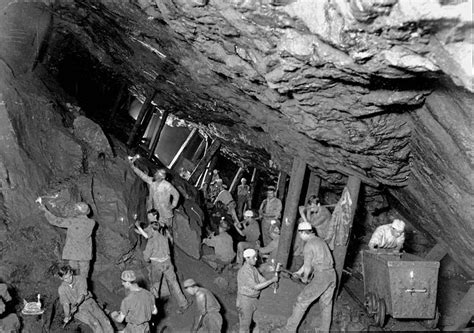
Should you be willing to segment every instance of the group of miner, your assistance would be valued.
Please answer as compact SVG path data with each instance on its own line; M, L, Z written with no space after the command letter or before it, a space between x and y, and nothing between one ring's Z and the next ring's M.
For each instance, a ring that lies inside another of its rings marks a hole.
M220 303L211 291L200 286L198 277L185 279L182 286L191 299L186 298L178 280L172 257L174 243L173 236L174 210L179 203L180 195L176 188L167 179L166 169L158 169L151 177L134 165L138 156L128 158L130 166L137 176L149 185L149 197L147 203L147 225L135 222L134 231L147 241L142 257L148 265L150 291L139 286L136 273L132 270L123 271L120 277L127 294L117 311L104 310L96 302L88 288L89 269L92 256L92 235L96 222L90 218L91 212L89 205L83 202L75 203L73 216L65 218L57 217L49 211L40 197L37 201L49 224L68 230L61 258L68 263L60 267L57 275L62 281L58 289L59 298L64 314L64 328L74 318L89 326L95 332L114 332L109 317L115 321L126 325L123 332L135 333L150 332L150 321L158 312L156 305L164 279L179 305L177 313L183 314L195 300L197 315L189 332L221 332L223 325ZM252 209L251 190L244 177L237 189L237 203L220 177L218 171L214 169L209 187L204 189L206 198L214 210L207 228L208 236L201 243L213 249L215 253L202 256L202 260L220 273L224 267L237 270L237 292L236 303L239 319L239 332L250 332L261 291L278 282L278 274L270 274L271 278L264 278L265 273L274 272L278 269L277 254L281 226L282 202L276 195L275 186L266 187L266 197L261 203L257 213ZM336 275L332 253L327 243L330 236L331 212L319 202L318 196L309 196L307 204L299 208L300 217L295 240L294 254L303 256L303 265L291 275L306 285L298 296L285 326L275 330L281 332L296 332L305 313L312 303L318 300L321 310L320 326L315 331L328 332L331 324L333 300L336 286ZM403 246L405 223L396 218L391 224L379 226L370 239L369 248L373 250L382 249L399 252Z

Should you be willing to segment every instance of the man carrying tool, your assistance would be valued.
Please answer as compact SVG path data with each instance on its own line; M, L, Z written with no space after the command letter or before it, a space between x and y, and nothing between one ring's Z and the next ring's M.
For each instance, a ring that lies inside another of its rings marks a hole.
M262 202L259 209L259 215L262 219L261 225L263 244L265 247L271 240L270 233L272 227L276 225L279 226L278 220L279 220L281 216L282 206L281 200L275 196L275 186L268 186L267 191L267 198L264 200Z
M169 287L173 292L178 302L179 308L177 312L182 314L191 304L187 300L180 288L173 264L172 264L170 256L170 251L168 239L165 235L164 227L157 221L152 221L148 227L144 231L141 227L139 222L135 222L136 232L140 234L148 240L143 254L145 262L150 263L150 279L152 287L151 289L155 297L158 298L160 294L161 286L164 275Z
M321 310L321 322L320 327L314 329L317 332L328 332L330 327L331 321L333 298L336 282L336 274L333 265L333 258L326 242L321 239L314 234L311 224L307 222L301 222L298 226L298 232L301 238L305 242L304 249L304 263L302 267L292 275L300 276L303 283L308 283L298 296L292 314L288 319L283 332L296 332L301 320L309 306L317 299L319 299Z
M299 211L303 222L309 222L316 230L317 236L327 242L330 240L332 235L329 235L329 228L331 220L331 214L327 208L321 205L317 196L315 195L311 195L308 200L306 206L300 206Z
M148 291L138 286L136 282L136 277L135 272L131 270L127 270L122 272L121 276L122 284L129 292L127 296L121 301L120 311L113 311L110 316L117 322L121 323L126 320L127 324L123 332L126 333L149 333L150 331L149 322L152 316L158 313L153 295Z
M259 266L259 270L261 273L274 271L276 266L276 259L278 248L280 234L280 230L278 226L274 226L270 234L272 240L267 246L258 248L259 254L263 257L267 256L266 261Z
M247 210L244 214L244 219L242 222L234 224L236 230L240 235L245 237L245 241L237 243L237 257L236 261L238 265L242 265L243 261L243 253L245 249L252 248L256 249L261 245L259 240L260 236L260 231L258 223L255 219L253 219L254 214L251 210Z
M395 218L392 223L379 226L373 233L368 245L372 250L379 249L390 249L395 252L399 252L402 248L404 244L405 239L405 235L404 231L405 227L405 223L401 220Z
M239 333L249 332L251 324L253 319L253 315L257 308L257 301L261 291L273 283L278 281L278 276L276 275L269 280L266 280L258 271L255 266L257 261L257 252L253 249L246 249L243 254L245 261L244 265L238 270L237 280L238 290L236 304L239 315Z
M159 214L159 222L166 225L169 229L172 235L173 217L173 212L179 201L179 193L173 185L169 182L166 179L167 174L165 169L158 169L152 177L149 176L135 166L134 163L139 156L139 155L129 158L130 166L136 175L149 185L149 190L152 204Z
M87 325L92 329L94 333L112 333L113 329L108 318L92 297L91 293L87 289L87 284L86 280L83 276L73 275L73 269L68 265L59 268L58 275L62 281L62 282L58 289L59 299L63 307L64 314L63 327L64 329L72 319L73 317Z
M192 279L188 279L184 281L185 291L196 298L196 303L199 317L197 317L193 326L190 332L199 332L220 333L222 329L222 324L223 322L221 314L219 313L221 306L213 294L207 289L201 287Z
M86 279L88 278L90 266L90 261L92 258L92 233L96 222L86 216L91 212L89 206L83 202L76 203L74 206L74 216L66 218L61 218L56 216L49 211L42 202L41 198L39 198L35 201L39 204L39 208L44 212L46 218L50 224L58 227L67 229L65 245L64 246L62 255L62 259L69 261L69 265L80 275Z
M235 223L239 222L236 211L236 204L231 194L227 189L227 187L225 184L221 184L221 189L216 198L214 202L215 206L218 202L222 202L226 208L229 215L231 216Z

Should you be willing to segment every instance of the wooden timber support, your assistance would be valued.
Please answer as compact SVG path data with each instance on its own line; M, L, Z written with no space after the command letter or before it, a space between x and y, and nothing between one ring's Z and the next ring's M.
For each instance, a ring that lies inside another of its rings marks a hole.
M282 264L283 267L287 267L288 264L289 254L291 250L298 209L299 200L303 183L306 167L306 163L298 157L294 158L290 177L290 181L285 203L280 235L277 254L277 262Z
M250 201L251 207L248 207L248 209L252 209L255 199L255 191L257 180L258 169L256 168L254 168L252 174L249 185L250 187L250 197L251 203Z
M320 187L321 183L321 178L312 171L310 169L310 174L308 183L307 192L306 194L304 203L306 204L308 200L311 195L315 195L318 196L319 194Z
M142 106L136 120L129 137L126 145L130 147L134 145L137 134L141 128L145 125L146 121L144 121L150 113L152 109L152 102L157 93L157 89L155 88L157 81L163 78L159 75L155 78L152 90L148 94L145 101Z
M181 146L173 159L168 166L168 169L171 169L175 165L179 158L182 154L184 150L189 144L197 131L196 127L195 129L194 127L186 139Z
M350 239L350 235L352 228L353 221L357 206L358 199L361 182L360 178L353 176L349 176L347 181L346 188L348 190L352 203L350 209L350 222L347 228L349 235L346 236ZM341 279L349 241L344 245L335 245L333 252L334 264L337 276L337 281L336 295L338 295L341 285Z
M220 147L221 143L219 139L215 139L210 146L205 155L197 165L194 170L190 178L189 177L189 182L192 184L196 183L197 180L204 171L205 170L207 165L218 151Z
M168 116L170 112L168 110L164 110L160 120L160 122L152 141L150 148L150 153L149 158L152 158L159 142L160 137L167 120Z
M283 171L280 171L278 179L277 188L277 197L281 200L283 200L285 196L286 189L287 183L287 178L288 174Z
M439 241L433 248L431 248L424 258L425 260L430 261L441 261L448 253L446 244L443 242Z
M245 170L241 167L239 167L229 188L229 192L232 193L235 189L236 188L238 183L244 171Z

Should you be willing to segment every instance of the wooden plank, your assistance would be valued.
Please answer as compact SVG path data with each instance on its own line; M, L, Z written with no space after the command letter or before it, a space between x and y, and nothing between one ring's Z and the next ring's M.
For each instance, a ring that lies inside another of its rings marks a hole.
M164 126L165 125L170 112L168 110L164 110L157 130L155 136L153 137L153 141L151 145L150 150L149 158L152 158L159 142L160 137L163 130Z
M446 245L442 242L438 242L428 253L424 258L425 260L430 261L440 261L448 254Z
M136 136L143 124L143 121L145 117L150 111L152 107L151 108L151 103L156 95L157 91L158 90L154 89L152 91L147 97L141 108L131 132L127 142L127 144L129 147L133 144L134 144Z
M292 168L290 182L284 208L284 212L282 221L277 257L277 262L281 263L283 267L287 267L289 255L291 248L298 209L299 201L306 168L306 163L298 157L294 158Z
M348 228L349 230L352 230L352 226L355 213L357 208L357 204L361 182L360 178L352 176L349 176L346 186L350 196L352 202L350 210L350 222ZM336 271L338 282L337 284L336 295L338 294L341 286L341 279L348 245L348 241L346 245L335 245L333 252L334 266ZM349 232L348 239L350 239L350 231Z
M304 202L306 203L311 195L315 195L318 196L319 194L320 187L321 183L321 179L315 172L311 171L310 170L310 174L309 178L307 191Z
M179 158L182 154L184 150L189 144L194 136L197 130L198 129L194 128L192 130L186 139L181 146L171 162L170 163L168 167L170 169L175 165Z
M206 168L207 165L218 151L220 147L221 143L219 139L215 139L212 143L205 155L197 165L192 174L189 180L190 183L192 184L196 183L197 180L202 173Z
M241 167L240 166L236 173L229 189L229 192L232 193L236 187L244 171L245 170Z
M255 199L255 190L257 181L258 169L256 168L254 168L252 174L252 175L249 186L250 186L250 193L251 203L250 201L251 207L248 207L248 209L252 209Z
M280 171L278 179L277 188L277 196L280 200L284 200L287 184L287 179L288 175L284 171Z

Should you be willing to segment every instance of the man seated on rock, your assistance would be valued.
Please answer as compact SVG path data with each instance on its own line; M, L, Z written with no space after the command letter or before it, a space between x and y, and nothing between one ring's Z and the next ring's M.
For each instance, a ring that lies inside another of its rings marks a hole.
M214 247L215 254L206 255L202 256L203 261L207 263L214 269L218 270L222 268L231 263L235 256L235 253L233 247L233 238L226 232L229 230L229 226L225 220L222 220L219 226L219 231L218 235L212 235L205 239L204 239L202 243L210 247Z
M124 321L128 322L123 332L128 333L146 333L150 332L149 322L152 316L158 313L153 295L148 291L138 286L136 282L136 276L134 271L130 270L126 271L123 271L121 275L122 284L129 292L125 298L121 301L120 311L113 311L110 316L117 322L121 323Z
M173 292L177 300L179 308L177 312L182 313L192 304L188 302L181 289L175 272L175 269L171 261L169 244L168 239L165 235L164 227L157 221L153 221L144 231L141 227L138 221L135 224L137 230L136 232L140 234L148 240L144 251L143 252L145 262L150 263L149 272L150 270L150 281L152 286L151 290L155 297L159 299L163 275L165 278L169 287Z
M237 263L240 267L243 262L243 252L249 248L256 249L261 245L259 240L260 236L260 229L257 221L253 218L254 214L251 210L247 210L244 214L244 220L239 223L235 223L234 225L237 231L240 235L245 237L245 241L238 243L237 248Z
M280 233L280 229L277 225L271 230L270 236L272 240L267 246L258 248L259 253L262 258L265 262L259 266L259 270L261 273L274 271L276 264L276 259L278 248Z
M369 242L369 248L373 250L378 249L389 249L399 253L403 246L405 239L405 224L402 220L394 219L392 223L383 225L377 227L372 236Z
M112 333L113 329L108 318L92 297L91 293L88 291L86 279L82 276L77 275L73 275L73 269L68 265L59 268L58 275L62 281L62 282L58 289L59 299L63 307L64 315L64 323L68 323L73 317L87 325L96 333L108 332Z
M62 255L62 259L69 261L69 264L78 274L87 279L89 274L90 265L90 261L92 258L92 233L95 226L95 221L87 217L90 212L89 206L83 202L76 203L74 207L74 216L65 218L61 218L54 215L45 207L40 198L38 198L39 207L44 213L46 218L50 224L58 227L67 229L65 245L64 246Z
M236 211L236 203L233 198L231 194L227 189L227 185L223 184L221 190L217 196L214 203L215 206L218 202L222 202L226 208L228 213L231 215L235 223L239 222Z

